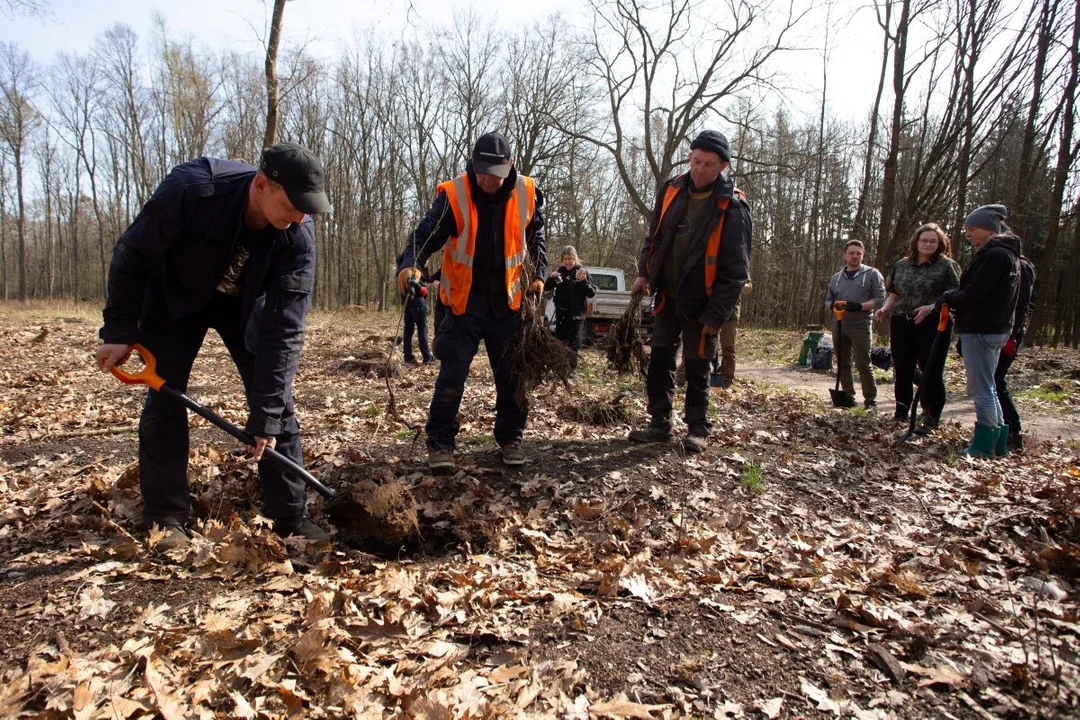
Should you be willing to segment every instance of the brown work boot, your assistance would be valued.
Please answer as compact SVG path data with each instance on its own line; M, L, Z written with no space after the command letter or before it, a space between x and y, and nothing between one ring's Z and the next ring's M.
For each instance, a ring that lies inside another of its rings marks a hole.
M186 550L190 543L190 537L182 526L174 524L169 524L159 528L156 524L149 530L153 550L160 553L164 553L174 550ZM162 533L154 542L158 530Z
M432 470L453 469L455 465L452 449L436 448L429 448L429 453L428 466Z
M525 464L525 455L521 441L512 441L501 446L502 462L509 466L518 466Z

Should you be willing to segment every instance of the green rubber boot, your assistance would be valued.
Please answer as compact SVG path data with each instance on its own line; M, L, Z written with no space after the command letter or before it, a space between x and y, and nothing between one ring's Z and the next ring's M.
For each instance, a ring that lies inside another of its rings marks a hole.
M998 457L1004 457L1009 454L1008 441L1010 433L1010 427L1006 424L1002 424L997 428L997 432L995 444L995 455Z
M966 448L957 452L957 455L964 455L972 457L989 458L994 458L996 450L997 428L991 426L975 423L974 435L970 445Z

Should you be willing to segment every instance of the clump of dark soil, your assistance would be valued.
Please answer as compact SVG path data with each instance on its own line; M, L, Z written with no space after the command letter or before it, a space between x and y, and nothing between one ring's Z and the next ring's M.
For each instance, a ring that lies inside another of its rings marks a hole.
M338 497L327 506L326 513L331 522L344 534L361 539L373 539L389 543L400 543L412 540L419 536L419 525L416 503L408 489L392 477L385 477L378 480L367 478L360 479L341 491Z
M634 410L623 403L628 396L627 392L622 392L611 398L590 399L578 404L568 404L559 409L560 416L573 421L604 427L629 424L634 420Z
M355 356L346 358L340 362L337 369L342 372L355 373L379 377L396 376L400 374L400 366L396 361L388 357L388 353L384 350L372 349L366 349L358 352Z

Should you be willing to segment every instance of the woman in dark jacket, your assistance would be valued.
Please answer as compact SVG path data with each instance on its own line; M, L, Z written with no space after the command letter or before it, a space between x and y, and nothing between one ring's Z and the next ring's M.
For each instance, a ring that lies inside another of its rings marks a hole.
M575 351L575 356L581 345L586 314L587 299L596 296L597 289L586 270L580 266L578 254L574 246L566 246L562 252L562 265L554 269L547 280L546 289L551 290L555 311L555 336Z
M1000 353L1009 338L1019 295L1020 258L1020 241L1004 223L1008 211L1001 205L987 205L974 209L965 220L965 233L976 252L961 276L959 287L940 296L933 308L921 307L915 317L918 323L945 304L955 311L955 322L961 345L967 379L967 391L974 401L976 416L973 441L957 454L979 457L993 457L1007 454L1008 426L1004 422L995 387L994 375Z
M923 422L917 432L924 435L937 425L947 397L943 379L944 357L936 359L930 371L930 352L937 329L934 322L915 323L915 316L919 308L933 305L939 296L959 285L960 268L951 257L948 237L936 223L927 223L917 229L910 240L910 254L894 265L886 281L888 295L884 304L875 314L875 319L881 321L890 316L890 347L895 368L894 375L895 419L907 421L914 395L913 389L916 367L921 373L920 401L923 409ZM951 321L944 332L951 337L952 327ZM946 338L942 344L947 348L951 339Z

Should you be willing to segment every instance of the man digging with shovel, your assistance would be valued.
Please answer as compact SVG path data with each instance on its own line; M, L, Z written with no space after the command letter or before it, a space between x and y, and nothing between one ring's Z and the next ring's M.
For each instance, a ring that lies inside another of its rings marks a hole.
M315 266L315 226L309 215L330 212L320 159L298 144L280 143L264 150L258 168L238 162L203 157L178 166L170 172L114 247L96 362L103 372L123 363L138 342L157 358L157 372L172 388L185 393L193 362L210 327L218 331L243 380L250 412L245 431L254 438L252 457L259 462L264 514L274 520L275 531L282 536L298 535L311 540L328 540L327 533L305 516L306 494L304 480L263 459L265 449L273 448L299 465L302 461L298 425L293 408L292 387L304 339L305 317L311 303ZM139 425L139 478L144 507L143 525L166 531L155 547L159 550L182 548L189 543L184 526L190 515L190 493L187 476L189 437L185 406L165 394L149 390Z

